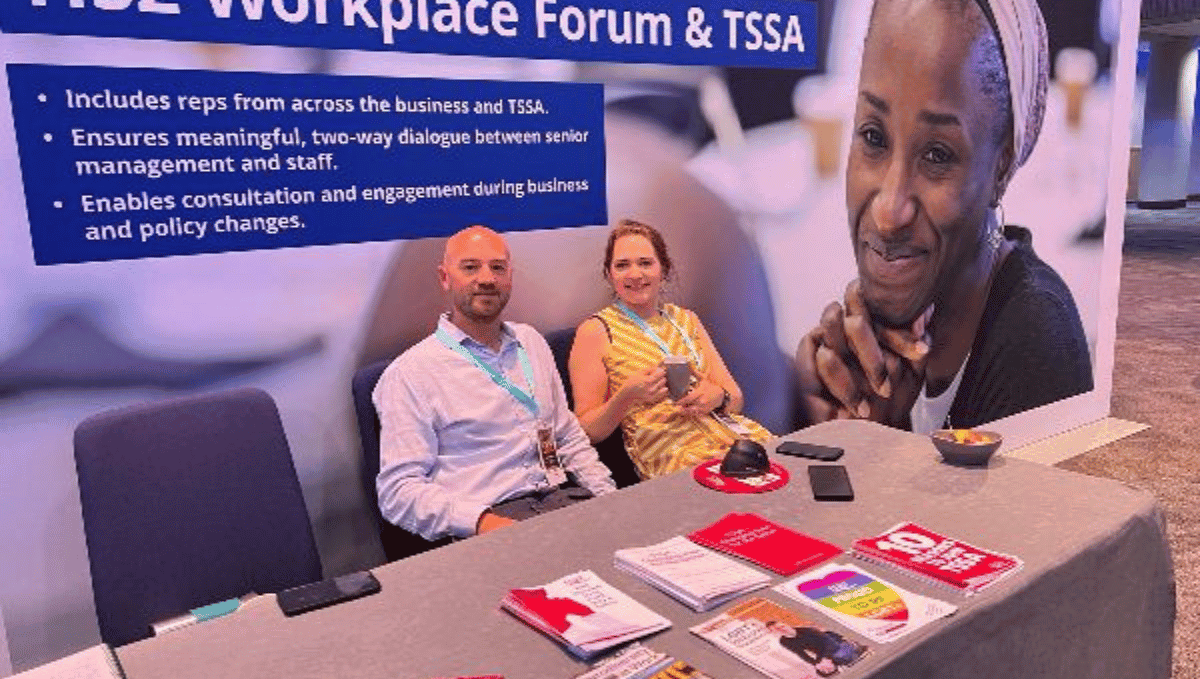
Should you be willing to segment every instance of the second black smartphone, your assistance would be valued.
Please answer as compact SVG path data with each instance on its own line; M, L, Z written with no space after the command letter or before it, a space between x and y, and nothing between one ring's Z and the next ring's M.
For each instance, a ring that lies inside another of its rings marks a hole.
M847 472L844 466L838 465L811 465L807 468L814 499L821 501L851 501L855 498Z
M835 461L844 455L843 449L834 447L795 441L784 441L778 445L775 451L779 454L794 456L810 459L829 462Z
M326 607L334 604L372 594L380 591L380 584L370 572L361 571L281 591L277 595L277 602L285 616L292 616Z

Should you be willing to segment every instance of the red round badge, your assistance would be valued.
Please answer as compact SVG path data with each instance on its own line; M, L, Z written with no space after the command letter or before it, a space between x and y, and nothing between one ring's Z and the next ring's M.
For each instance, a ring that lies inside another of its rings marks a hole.
M770 462L769 471L761 476L738 478L722 475L720 471L721 459L715 459L697 466L694 470L693 475L694 479L702 485L722 492L734 494L760 493L772 491L785 486L789 481L789 474L786 468L774 462Z

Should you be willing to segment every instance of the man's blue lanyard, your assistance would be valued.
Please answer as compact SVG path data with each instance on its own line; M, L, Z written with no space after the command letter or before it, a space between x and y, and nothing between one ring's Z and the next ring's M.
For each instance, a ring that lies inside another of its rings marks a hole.
M518 341L517 348L518 357L526 381L531 391L527 393L516 386L497 370L484 363L442 329L438 328L435 333L438 339L446 346L468 359L487 374L496 384L504 389L524 406L537 418L539 414L539 406L534 397L534 380L532 368L526 351Z
M643 318L628 308L622 301L618 300L615 304L619 310L631 320L651 339L660 347L665 356L669 356L673 353L662 337L655 332ZM701 359L689 335L672 319L663 313L664 318L679 332L698 369L701 365Z

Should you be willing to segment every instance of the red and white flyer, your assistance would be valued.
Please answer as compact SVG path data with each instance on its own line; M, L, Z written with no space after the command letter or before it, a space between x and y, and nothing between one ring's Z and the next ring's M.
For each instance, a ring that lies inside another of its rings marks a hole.
M942 535L912 522L902 522L880 535L854 541L852 548L854 555L869 562L893 566L937 584L944 585L969 595L975 594L1021 569L1024 563L1017 557L977 547L968 543Z
M540 587L511 590L501 603L502 608L564 645L577 657L587 659L604 650L669 627L670 622L605 582L588 569L564 577Z
M712 525L688 535L689 539L701 545L740 557L782 575L792 575L816 565L842 553L843 548L793 530L752 513L730 513Z

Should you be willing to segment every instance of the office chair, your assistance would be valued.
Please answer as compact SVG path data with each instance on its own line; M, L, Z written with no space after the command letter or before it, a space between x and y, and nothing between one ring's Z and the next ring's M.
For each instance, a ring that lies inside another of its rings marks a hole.
M85 419L75 430L74 445L80 497L101 639L114 647L150 636L151 625L202 606L255 592L263 595L322 579L322 569L293 462L276 405L270 396L260 389L244 389L182 398L105 412Z
M602 462L611 470L614 481L619 488L624 488L639 482L640 478L624 444L622 431L619 426L610 436L594 445ZM570 351L573 345L576 329L570 328L547 333L545 336L550 347L566 392L569 408L574 409L573 397L568 365Z
M388 562L414 555L451 543L450 537L432 542L392 524L382 517L377 499L376 480L380 467L380 423L372 398L375 385L392 359L385 359L367 365L359 369L353 377L351 387L363 454L361 481L367 503L378 527L381 545Z

